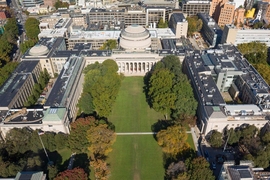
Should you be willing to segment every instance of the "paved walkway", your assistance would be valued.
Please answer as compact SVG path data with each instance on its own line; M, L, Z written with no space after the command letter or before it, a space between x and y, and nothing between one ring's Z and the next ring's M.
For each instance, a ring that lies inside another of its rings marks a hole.
M155 132L120 132L115 134L119 135L149 135L158 134ZM190 131L186 131L186 133L193 133Z

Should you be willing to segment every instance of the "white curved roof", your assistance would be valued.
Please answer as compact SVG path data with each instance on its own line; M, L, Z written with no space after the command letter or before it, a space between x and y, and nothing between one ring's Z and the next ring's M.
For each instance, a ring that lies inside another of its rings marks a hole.
M49 51L49 50L46 46L42 45L36 45L30 49L29 54L33 56L39 56L47 54Z
M145 31L146 30L143 26L139 26L139 25L134 24L132 25L131 25L126 28L125 29L126 32L131 33L137 33L135 34L140 33L141 33Z

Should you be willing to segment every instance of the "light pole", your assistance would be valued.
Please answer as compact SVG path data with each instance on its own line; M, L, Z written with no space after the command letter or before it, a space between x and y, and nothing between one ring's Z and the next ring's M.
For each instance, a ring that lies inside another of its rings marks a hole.
M45 133L43 132L37 132L41 143L46 156L48 160L48 164L51 165L54 163L51 161L50 160L47 152L44 145L42 140L40 136L41 135Z

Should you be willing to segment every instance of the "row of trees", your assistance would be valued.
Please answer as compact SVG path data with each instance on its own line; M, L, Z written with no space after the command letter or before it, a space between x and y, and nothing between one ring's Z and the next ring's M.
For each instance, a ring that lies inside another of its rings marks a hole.
M193 90L187 77L182 71L181 64L178 56L170 55L165 57L153 67L152 71L149 72L145 77L145 89L150 107L151 107L156 111L164 114L166 120L169 114L174 119L184 120L188 118L193 118L196 112L197 106L197 102L194 97Z
M34 18L31 17L26 20L25 25L26 37L27 35L28 40L20 44L20 49L22 53L24 53L30 48L34 46L38 41L38 34L40 33L39 24L40 22L35 18Z
M258 129L253 125L242 125L241 127L234 129L225 130L223 134L219 132L215 131L214 130L209 138L209 141L212 146L217 148L222 147L225 141L227 141L228 145L239 147L241 146L241 145L247 149L247 151L243 152L242 153L242 159L252 160L256 166L265 168L269 167L270 156L270 132L265 132Z
M3 35L0 36L0 86L7 80L10 75L14 70L17 67L18 63L12 62L10 62L10 57L12 57L12 51L16 44L17 37L19 32L16 20L15 18L9 18L6 24L5 25L5 30L3 34Z
M119 89L121 85L121 75L117 74L118 67L114 60L109 60L109 59L100 64L97 62L94 64L89 65L84 69L85 79L83 88L83 92L79 101L78 106L83 113L87 114L91 114L94 112L100 117L105 117L105 118L109 116L112 110L113 104L115 102Z
M268 84L270 84L270 76L269 78L270 69L269 65L267 62L267 58L268 48L265 43L255 42L249 42L251 43L247 43L239 44L237 47L239 50L244 56L256 69L258 71Z
M35 83L32 92L31 90L31 94L28 98L27 102L24 103L24 106L28 107L34 105L37 101L40 96L40 95L46 86L50 79L50 76L47 70L45 68L44 72L42 71L41 70L40 75L37 83Z

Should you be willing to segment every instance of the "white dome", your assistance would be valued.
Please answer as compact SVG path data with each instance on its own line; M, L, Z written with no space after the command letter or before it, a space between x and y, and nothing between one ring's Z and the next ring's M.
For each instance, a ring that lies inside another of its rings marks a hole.
M49 51L49 50L46 46L42 45L36 45L30 49L29 54L32 56L39 56L47 54Z
M121 32L120 37L120 46L125 49L136 50L144 49L149 47L151 44L151 36L148 30L141 26L137 25L133 25L129 26Z

